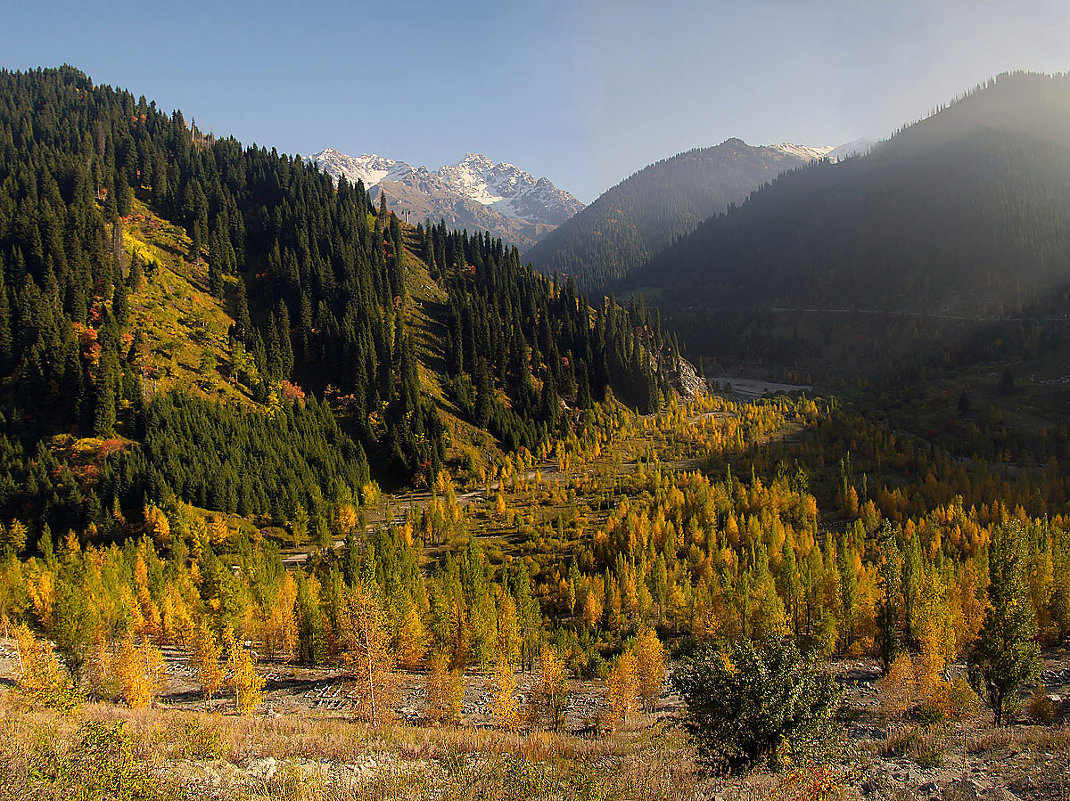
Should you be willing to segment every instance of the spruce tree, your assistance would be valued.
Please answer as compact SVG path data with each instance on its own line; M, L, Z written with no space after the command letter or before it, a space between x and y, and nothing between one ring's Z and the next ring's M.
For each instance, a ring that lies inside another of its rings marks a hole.
M1026 579L1027 559L1027 534L1017 521L1011 520L995 529L988 551L990 584L987 591L989 602L978 641L969 658L969 679L972 686L993 711L996 725L1005 725L1018 708L1018 690L1037 675L1039 668L1038 630Z

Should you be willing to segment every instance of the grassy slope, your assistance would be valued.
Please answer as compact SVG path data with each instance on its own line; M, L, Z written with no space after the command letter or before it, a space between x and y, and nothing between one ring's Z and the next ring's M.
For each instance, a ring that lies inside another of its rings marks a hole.
M253 404L247 388L229 378L232 366L228 335L233 319L225 310L223 303L208 293L207 266L203 259L196 265L186 260L191 240L182 228L153 214L138 201L124 228L125 246L143 262L155 262L159 267L146 271L141 288L130 296L132 330L140 330L147 343L149 354L144 369L147 389L155 393L175 389L219 400L233 400ZM201 366L205 353L215 359L216 367L202 371ZM227 291L232 290L236 279L227 276Z

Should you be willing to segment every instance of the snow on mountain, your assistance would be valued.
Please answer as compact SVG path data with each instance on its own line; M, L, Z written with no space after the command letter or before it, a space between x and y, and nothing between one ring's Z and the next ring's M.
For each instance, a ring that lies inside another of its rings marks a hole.
M567 192L557 188L546 178L538 178L510 163L495 163L484 155L468 153L464 159L454 164L444 166L437 172L448 188L485 206L491 206L505 215L531 221L557 225L583 208L583 204Z
M807 161L817 160L822 158L835 149L831 146L825 146L813 147L789 143L781 143L768 146L772 149L790 156Z
M313 156L310 160L315 161L321 169L336 179L343 175L352 183L362 180L367 188L377 185L383 180L401 181L415 172L409 164L372 154L366 154L356 157L341 153L330 147Z
M874 145L873 141L866 139L857 139L850 142L836 146L825 146L813 147L788 143L769 145L770 148L790 156L804 160L811 161L826 158L833 162L856 155L865 155Z
M547 178L537 178L513 164L495 162L484 155L469 153L461 160L432 171L424 167L415 168L408 163L372 154L353 157L328 148L309 158L336 180L343 175L351 182L362 181L367 189L381 188L386 192L389 203L400 212L418 218L424 215L434 220L441 216L452 225L486 227L511 242L523 245L530 244L549 228L557 226L583 208L583 204L570 194L556 187Z

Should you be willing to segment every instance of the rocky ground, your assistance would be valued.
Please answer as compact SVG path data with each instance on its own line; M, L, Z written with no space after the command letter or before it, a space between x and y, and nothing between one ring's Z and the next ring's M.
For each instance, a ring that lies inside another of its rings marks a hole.
M1048 725L1038 725L1024 710L1012 726L996 729L985 714L929 727L906 719L890 721L883 714L878 684L880 669L874 660L841 661L835 667L847 686L845 711L816 766L779 774L760 773L741 780L704 777L693 765L693 755L672 720L680 710L677 698L666 693L652 715L636 715L623 732L602 736L592 724L606 708L602 681L573 681L564 738L536 733L509 734L495 730L492 676L471 672L466 675L460 722L454 726L426 726L426 672L401 673L392 697L396 723L381 732L364 722L355 736L352 723L370 718L359 683L345 671L271 663L259 665L267 681L265 701L250 721L229 714L229 698L218 698L206 706L191 668L180 651L167 651L168 685L153 713L178 735L167 735L167 749L154 751L153 770L169 782L198 789L198 797L287 797L294 787L332 789L328 797L452 797L450 788L471 788L490 775L497 782L530 782L547 788L616 781L606 797L647 797L624 779L628 770L655 776L659 790L648 797L713 798L729 801L825 797L898 801L968 799L1070 801L1070 655L1065 650L1044 653L1041 680L1056 716ZM10 641L0 641L0 683L10 685L17 674L17 655ZM520 694L529 696L535 675L522 673L517 676ZM112 715L115 708L96 704L97 714ZM607 774L593 766L604 760ZM243 726L240 736L228 731Z

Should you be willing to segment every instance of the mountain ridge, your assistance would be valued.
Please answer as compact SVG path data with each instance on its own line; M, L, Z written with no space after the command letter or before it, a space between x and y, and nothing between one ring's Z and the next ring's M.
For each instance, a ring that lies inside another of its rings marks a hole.
M360 181L376 195L385 191L390 207L412 222L444 219L452 230L479 228L488 230L508 243L527 249L545 233L565 221L584 207L579 200L544 177L538 177L508 162L496 162L483 154L469 152L461 159L432 170L424 166L415 167L407 162L375 154L349 155L332 148L326 148L306 159L337 180L342 176L352 183Z
M674 239L685 234L707 218L725 210L730 204L742 202L750 192L787 170L806 165L835 149L830 147L814 148L790 144L754 147L735 137L711 147L698 148L655 162L621 181L533 246L526 255L539 270L573 276L582 285L593 290L606 290L641 266Z
M916 365L963 348L997 361L997 367L1045 352L1045 370L1058 378L1070 368L1070 357L1050 329L1049 320L1066 319L1066 292L1070 282L1070 114L1070 77L1008 74L987 83L869 149L865 156L833 162L829 159L783 175L751 194L744 204L709 219L651 259L629 282L631 289L655 290L664 311L689 329L689 340L717 359L819 373L864 373Z

